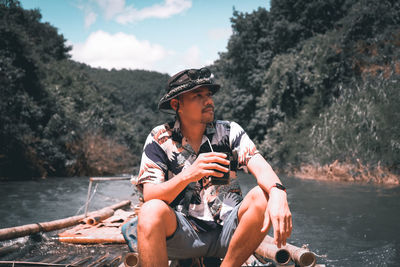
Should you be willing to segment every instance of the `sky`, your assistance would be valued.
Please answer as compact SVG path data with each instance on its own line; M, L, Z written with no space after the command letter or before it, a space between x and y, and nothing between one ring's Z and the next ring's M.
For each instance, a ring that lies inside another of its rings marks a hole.
M26 9L40 9L42 16L42 22L48 22L62 34L72 48L70 53L73 60L85 63L93 67L99 67L109 69L139 69L155 71L171 75L183 69L190 68L198 68L211 64L219 58L219 53L225 51L231 32L231 21L233 10L250 13L260 7L269 8L269 0L56 0L20 0L22 7Z

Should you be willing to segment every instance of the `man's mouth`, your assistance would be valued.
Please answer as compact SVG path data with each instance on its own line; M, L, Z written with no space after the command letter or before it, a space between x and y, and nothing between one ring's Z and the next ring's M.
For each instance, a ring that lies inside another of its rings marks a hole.
M202 112L204 113L207 112L214 112L214 108L212 107L208 107L204 109L203 110Z

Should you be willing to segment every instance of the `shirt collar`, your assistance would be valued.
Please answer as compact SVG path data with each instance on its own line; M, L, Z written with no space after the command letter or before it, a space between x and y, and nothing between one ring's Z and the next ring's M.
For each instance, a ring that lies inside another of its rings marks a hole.
M181 131L181 127L179 119L176 119L172 130L172 140L176 141L177 142L182 143L183 136ZM216 131L215 124L216 126L215 121L208 123L206 127L205 134L210 141L211 141L213 136Z

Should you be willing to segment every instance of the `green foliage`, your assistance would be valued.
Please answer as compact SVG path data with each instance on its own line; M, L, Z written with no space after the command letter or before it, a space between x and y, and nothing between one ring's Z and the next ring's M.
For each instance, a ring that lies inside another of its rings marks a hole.
M219 112L226 118L232 117L239 121L244 127L247 127L247 118L253 115L256 97L261 94L262 73L265 68L269 66L271 60L274 54L270 49L271 40L265 37L270 27L270 19L269 12L264 9L260 8L251 14L244 14L234 11L232 22L233 33L228 44L228 52L220 54L220 59L216 62L215 75L218 81L223 85L227 85L222 92L225 97L221 97L222 103Z
M228 114L227 118L234 117L256 140L263 140L266 128L270 124L269 120L261 122L256 114L258 111L255 107L260 105L257 100L265 93L265 76L277 56L302 48L302 41L333 29L336 21L346 15L347 11L346 7L353 1L301 1L289 0L285 1L271 1L271 12L261 8L251 14L234 11L232 22L233 33L229 41L227 53L222 53L220 58L216 63L216 76L220 82L229 86L225 91L220 115ZM298 77L287 73L287 78L293 82ZM296 97L304 97L295 93L288 92L284 93ZM253 121L248 118L256 118L261 125ZM309 90L303 87L306 96ZM294 102L290 100L287 104L289 105ZM230 80L229 83L222 80ZM289 100L284 97L284 101Z
M276 166L298 165L302 163L311 163L322 164L338 159L342 161L359 159L373 165L379 162L399 171L398 145L400 140L393 123L400 114L399 106L394 104L399 98L396 88L400 71L400 5L398 1L347 0L339 1L317 1L280 0L271 2L271 11L260 9L250 14L235 13L232 22L233 34L229 41L228 49L214 65L218 80L225 87L217 99L221 99L223 105L219 109L220 115L229 119L234 119L244 126L250 135L258 144L260 151ZM253 25L262 25L259 29Z
M116 117L122 118L131 125L131 131L126 132L127 138L131 140L131 149L133 145L142 148L146 137L150 131L154 126L164 122L171 118L167 115L158 111L158 101L165 92L164 88L167 83L169 76L154 72L139 70L132 71L126 70L122 70L118 71L114 70L109 71L102 69L88 69L87 74L101 89L101 94L112 102L112 105L117 105L121 107L122 111L119 115L113 115ZM134 149L135 153L140 153L140 150Z
M91 68L83 64L79 64L68 59L70 48L65 45L65 39L50 24L40 22L41 16L39 10L25 10L21 8L18 1L2 0L0 4L0 98L0 176L17 177L113 174L123 172L131 172L133 166L138 166L144 140L153 126L167 117L154 112L158 100L168 76L153 72L141 71L110 71Z
M166 115L154 112L161 92L160 85L166 83L168 76L153 72L143 71L131 71L125 70L121 71L97 69L68 60L54 62L55 63L49 66L47 78L43 81L47 89L57 104L58 112L52 118L46 128L46 133L55 138L65 147L64 160L66 167L63 172L69 175L88 175L113 174L121 172L131 172L133 167L139 164L142 149L146 136L153 127L162 120L166 121Z
M400 121L400 109L398 103L400 97L400 93L398 85L400 81L400 75L396 75L388 79L381 77L369 77L366 81L358 82L354 82L353 86L344 85L341 97L330 106L325 113L321 114L315 124L312 128L309 135L311 142L311 152L314 157L318 157L324 163L343 158L349 159L355 162L356 159L361 159L367 162L375 164L380 163L393 169L399 168L400 156L400 126L398 122Z
M399 101L400 49L400 2L393 0L327 0L272 0L270 12L262 7L251 13L234 12L231 20L233 33L228 42L227 49L214 64L210 66L221 89L215 96L217 118L237 121L242 125L257 144L259 149L274 166L284 167L288 165L296 166L303 163L324 164L335 160L354 161L358 159L372 166L381 164L394 170L400 171ZM168 120L171 116L157 112L157 103L163 93L169 75L139 70L112 70L96 69L69 60L69 47L65 45L65 39L50 24L40 22L41 16L39 10L23 10L16 0L0 0L0 154L0 176L97 175L131 171L132 167L138 166L144 141L152 127Z
M271 35L275 36L275 48L282 52L286 51L288 48L296 46L300 41L311 37L317 34L322 34L334 28L337 21L347 15L348 10L353 4L357 2L356 0L306 0L302 1L294 0L271 0L271 15L275 21Z
M52 170L49 166L49 158L58 165L59 161L59 150L57 146L53 146L52 141L42 139L43 130L49 119L49 115L55 107L53 102L48 101L49 95L42 85L41 77L45 75L43 66L53 58L61 59L67 57L68 47L64 46L65 41L62 36L54 35L57 31L49 25L42 26L40 13L36 10L23 10L16 1L1 1L0 6L0 84L1 88L0 119L0 176L15 175L19 176L30 175L40 176L47 175L48 170Z

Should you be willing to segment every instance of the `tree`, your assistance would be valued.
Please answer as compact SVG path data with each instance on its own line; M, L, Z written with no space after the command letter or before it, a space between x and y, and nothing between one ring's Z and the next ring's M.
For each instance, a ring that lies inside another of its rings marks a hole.
M50 101L49 96L43 87L40 80L44 74L42 65L52 57L66 58L68 49L64 44L63 36L54 35L55 31L48 24L45 30L48 34L44 36L38 30L41 26L40 20L41 16L38 10L25 11L21 8L18 1L1 1L0 6L0 65L1 71L0 78L1 90L0 121L0 134L1 138L0 151L0 176L16 175L21 176L33 174L37 176L47 175L48 160L44 158L43 150L35 148L45 145L41 139L42 129L49 119L49 115L54 108L54 104ZM17 167L23 164L23 168ZM35 36L38 32L40 36Z
M399 1L345 0L339 1L299 0L284 0L271 2L271 10L260 9L250 14L234 13L232 21L233 34L229 41L228 49L213 66L218 80L223 86L222 95L216 97L224 102L220 116L239 121L258 144L259 149L274 165L283 166L290 164L294 166L304 163L321 164L338 159L342 161L354 159L355 155L372 165L379 161L389 166L395 165L391 159L397 160L397 152L398 135L389 132L388 118L397 117L400 112L389 99L396 99L392 84L397 84L396 74L400 73L399 55L400 17ZM386 133L392 145L382 139L382 133ZM345 146L350 142L353 149L349 151ZM375 152L376 157L370 157ZM363 111L356 109L362 107Z

